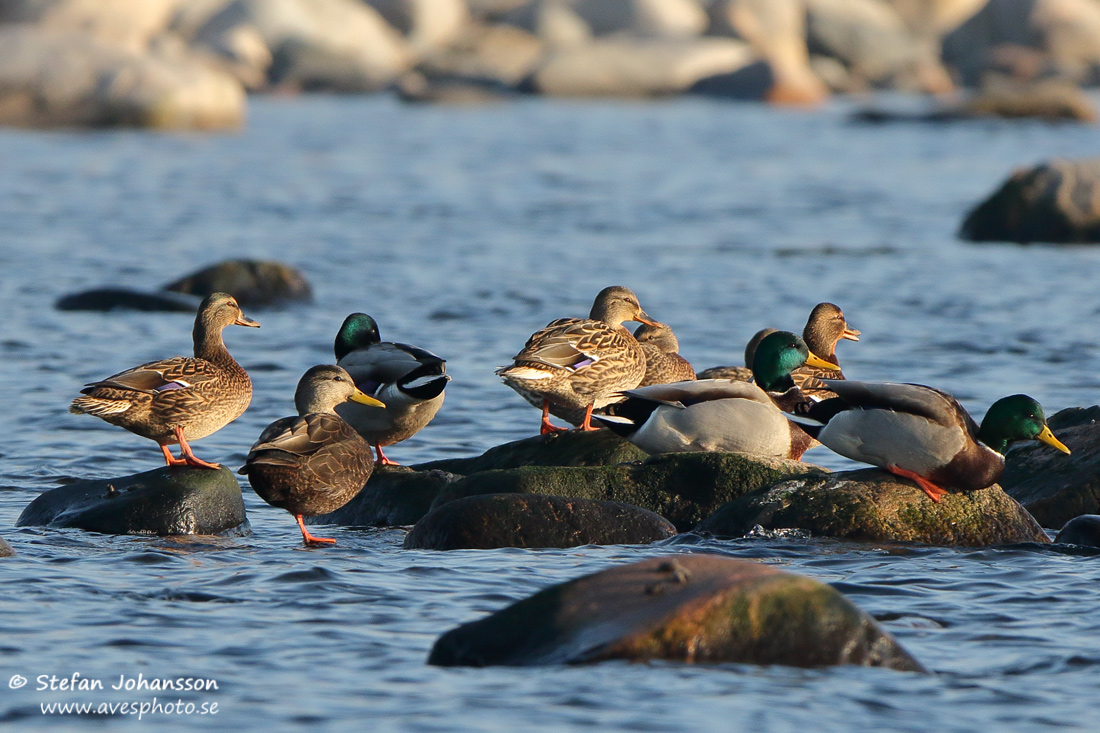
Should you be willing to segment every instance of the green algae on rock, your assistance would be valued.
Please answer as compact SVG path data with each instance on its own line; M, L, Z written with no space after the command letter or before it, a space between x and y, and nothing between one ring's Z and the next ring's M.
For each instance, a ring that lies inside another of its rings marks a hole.
M589 663L615 659L637 661L658 659L698 663L724 662L817 667L840 665L880 666L901 671L924 672L923 667L871 618L834 589L818 581L753 562L702 554L656 558L599 572L548 588L482 619L453 629L437 639L427 662L440 666L539 665Z
M445 504L422 518L405 538L404 549L489 549L503 547L544 548L561 548L587 545L646 544L673 536L677 531L670 522L652 512L622 503L524 494L495 494L469 497Z
M816 536L872 542L917 542L936 545L981 547L1024 542L1048 543L1049 539L1032 516L997 485L973 492L950 493L939 503L932 502L918 486L880 469L864 469L788 480L735 500L722 507L698 526L697 531L723 536L742 536L758 524L766 529L793 528L806 529Z
M507 470L485 471L467 476L444 489L435 500L433 508L467 496L502 493L526 493L623 502L649 510L671 521L679 531L688 531L724 504L743 495L791 477L808 473L823 474L824 469L802 462L733 453L681 453L655 456L639 464L586 467L530 466Z

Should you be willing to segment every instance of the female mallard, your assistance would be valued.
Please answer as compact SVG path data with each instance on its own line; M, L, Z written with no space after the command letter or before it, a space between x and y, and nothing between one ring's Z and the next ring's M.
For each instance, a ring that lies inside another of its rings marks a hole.
M633 335L640 345L645 356L646 368L644 377L638 386L642 387L651 385L695 380L696 376L691 364L678 353L679 343L671 328L665 324L659 323L652 325L642 323L635 331Z
M711 451L736 451L759 455L797 459L814 443L799 427L787 419L775 402L778 397L790 405L798 392L791 379L791 371L808 363L827 370L837 368L812 354L800 338L790 332L774 332L760 342L753 361L755 384L731 379L711 379L654 385L626 391L627 399L611 408L613 415L596 418L648 453Z
M817 422L803 426L807 432L835 452L854 460L872 464L914 481L937 503L949 491L972 491L990 486L1001 477L1004 467L1004 453L1012 442L1037 439L1067 454L1070 450L1056 438L1046 424L1043 411L1038 402L1024 394L1001 398L991 406L979 427L960 404L948 393L923 385L826 380L824 385L838 396L814 404L805 416Z
M812 352L831 364L840 366L834 350L841 339L859 341L860 331L851 327L847 322L841 309L832 303L824 302L814 306L803 330L803 339ZM804 366L794 371L792 375L795 382L804 393L816 399L823 399L836 396L824 387L821 380L826 379L845 379L843 372L825 371L809 366Z
M294 398L298 415L277 420L264 429L237 473L247 476L254 491L268 504L286 510L295 516L306 544L335 544L335 539L311 536L304 524L303 517L329 513L343 506L361 490L372 472L373 462L370 446L352 427L336 414L334 407L349 400L376 407L384 407L383 403L357 389L350 375L341 366L321 365L310 368L299 381Z
M542 407L541 434L565 430L549 423L550 405L584 414L579 426L581 430L595 430L591 425L592 410L622 399L619 392L637 387L645 373L645 356L637 341L621 324L626 320L652 325L656 323L643 311L635 294L626 287L614 286L603 289L597 296L588 319L566 318L555 320L529 338L524 347L513 359L514 363L497 371L506 384L534 405Z
M158 443L168 465L186 465L216 469L221 466L196 458L188 443L217 431L244 413L252 398L252 385L248 375L229 354L222 339L222 330L229 325L259 327L259 323L244 316L235 299L226 293L212 293L200 305L193 328L194 358L178 357L146 363L86 386L71 404L70 413L91 414ZM180 444L182 458L176 459L167 448L173 444Z
M383 410L362 407L356 404L344 403L337 407L337 413L351 424L377 451L378 463L382 465L397 465L383 454L382 448L403 441L417 433L431 421L444 401L444 389L450 378L446 373L445 360L423 349L401 343L381 342L378 327L374 319L365 313L353 313L345 319L335 339L334 349L337 363L351 374L358 388L384 402L386 406Z

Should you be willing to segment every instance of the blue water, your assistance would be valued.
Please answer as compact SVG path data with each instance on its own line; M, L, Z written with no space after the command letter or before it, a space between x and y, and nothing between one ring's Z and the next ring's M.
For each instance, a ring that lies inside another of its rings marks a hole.
M859 545L792 538L703 541L688 535L664 546L439 552L400 550L404 531L331 528L337 547L305 550L291 518L244 491L254 535L235 539L159 539L13 527L32 497L73 477L116 477L159 465L155 445L66 408L82 383L141 362L190 350L190 315L58 312L51 305L62 294L105 284L151 288L212 261L241 256L280 259L302 267L317 292L313 305L251 313L264 328L227 330L228 347L254 377L255 399L243 418L195 445L198 456L236 466L266 423L292 412L293 387L306 367L331 360L331 339L346 313L362 309L378 318L384 337L421 345L447 358L454 379L436 422L389 454L404 463L469 454L534 433L538 415L492 375L534 330L557 316L586 314L595 293L609 283L631 286L649 313L675 327L684 353L698 368L739 361L747 337L766 324L799 331L814 303L834 300L863 334L860 344L842 343L838 354L850 378L920 381L952 391L978 417L998 396L1023 391L1053 410L1096 402L1098 250L1086 247L968 245L954 238L964 212L1020 165L1096 152L1095 129L1022 122L866 127L848 124L843 103L813 114L691 100L645 103L524 101L477 108L407 106L383 97L253 99L248 128L237 135L0 131L0 302L6 311L0 343L0 533L19 554L0 561L7 587L0 602L0 721L23 730L102 726L101 718L42 716L43 703L150 701L155 693L37 691L38 675L100 679L201 677L217 680L218 690L166 697L219 704L216 715L123 716L112 727L283 729L294 724L378 730L669 729L846 730L1094 729L1100 643L1100 566L1094 556L1028 548L977 550ZM757 559L830 582L871 613L935 674L923 676L880 670L622 664L546 669L437 669L423 663L436 636L554 582L657 554L702 551ZM806 458L835 469L851 465L819 448ZM30 680L16 691L7 682L16 673Z

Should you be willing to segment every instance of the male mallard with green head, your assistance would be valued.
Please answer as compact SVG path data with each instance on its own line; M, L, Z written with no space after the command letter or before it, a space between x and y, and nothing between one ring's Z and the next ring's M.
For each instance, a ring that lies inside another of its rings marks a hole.
M450 378L446 373L446 361L426 350L406 344L381 341L377 323L370 315L354 312L345 319L335 339L334 348L337 363L350 373L359 389L385 403L385 409L366 408L348 401L338 405L335 411L357 430L376 450L380 465L397 465L383 454L382 447L392 445L412 437L432 420L444 401L444 389Z
M1013 442L1036 439L1068 454L1070 450L1055 437L1046 423L1042 408L1036 400L1021 394L1000 399L991 406L979 427L952 395L924 385L824 380L824 385L838 396L813 404L805 415L816 424L803 423L804 430L835 452L851 459L878 466L915 482L937 503L948 491L971 491L988 487L1000 479L1004 469L1004 454Z
M791 371L807 364L828 370L837 368L813 354L799 337L790 332L774 332L760 342L753 360L755 384L731 379L712 379L653 385L624 392L628 399L611 407L612 415L595 418L649 453L712 451L736 451L759 455L797 459L814 443L799 427L787 419L776 403L777 398L790 406L800 397L791 377Z
M295 516L306 544L335 544L335 539L312 536L305 527L303 517L329 513L343 506L362 490L373 469L371 446L333 410L338 405L353 401L376 409L386 407L383 403L357 389L349 373L336 365L321 365L310 368L299 381L294 398L298 415L279 419L267 426L251 449L238 473L248 476L252 488L268 504L286 510Z
M186 465L216 469L221 466L196 458L188 443L213 433L242 415L251 401L252 387L249 376L227 351L222 338L222 331L229 325L259 327L259 323L244 316L236 300L226 293L213 293L205 298L200 305L193 328L194 357L177 357L146 363L86 386L71 404L70 411L75 414L90 414L158 443L168 465ZM182 457L176 459L167 448L173 444L180 444Z
M645 373L645 356L637 341L622 325L627 320L652 325L656 324L642 309L635 294L626 287L612 286L604 289L597 295L588 319L569 318L557 319L530 337L524 347L513 359L513 364L496 371L505 383L534 405L542 405L542 419L540 432L544 434L564 430L548 422L551 405L584 414L579 427L583 430L595 430L591 425L592 410L622 399L619 392L637 387Z

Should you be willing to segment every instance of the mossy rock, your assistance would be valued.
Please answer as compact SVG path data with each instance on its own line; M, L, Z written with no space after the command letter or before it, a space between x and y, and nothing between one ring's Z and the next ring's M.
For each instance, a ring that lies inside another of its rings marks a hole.
M824 474L826 469L800 462L734 453L680 453L655 456L641 463L591 467L531 466L507 470L487 471L467 476L444 489L435 500L433 508L464 497L486 494L525 493L622 502L646 509L670 520L680 532L688 531L723 504L745 494L776 483L792 476L809 473Z
M307 518L307 524L351 526L402 526L413 525L426 515L430 509L433 501L445 488L459 477L440 470L418 471L404 466L377 466L361 492L341 508L328 514Z
M484 471L509 469L527 466L602 466L646 460L648 454L609 430L587 431L570 430L565 432L531 437L497 446L476 457L438 460L413 466L416 470L440 470L461 475L467 475Z
M224 467L216 469L165 466L158 469L112 479L82 481L47 491L35 498L20 515L16 526L72 527L107 534L198 535L225 535L240 536L250 533L240 486L232 472Z
M1100 515L1081 515L1067 522L1058 534L1055 540L1056 544L1069 544L1100 548Z
M1050 542L1043 530L1030 514L996 485L978 491L950 494L936 504L918 486L879 469L864 469L788 480L733 501L721 508L697 527L697 531L723 536L742 536L758 524L766 529L795 528L807 530L816 536L871 542L918 542L935 545L980 547L1025 542Z
M1095 406L1087 408L1070 408L1057 413L1047 420L1055 434L1073 452L1068 456L1042 444L1022 445L1010 451L1006 457L1005 470L1000 482L1007 493L1021 503L1044 527L1057 528L1077 516L1100 513L1100 407Z
M586 545L646 544L674 536L677 530L670 522L652 512L622 503L524 494L497 494L470 497L448 503L431 512L418 522L406 537L404 543L405 549L489 549L503 547L542 548L562 548Z
M2 538L0 538L0 557L7 557L14 556L15 552L13 548Z
M860 665L923 673L923 667L869 617L836 590L813 579L777 570L765 564L703 554L652 559L603 571L551 587L480 620L456 628L439 637L431 652L428 663L442 666L549 665L621 660L640 661L656 659L698 663L778 664L802 667Z

